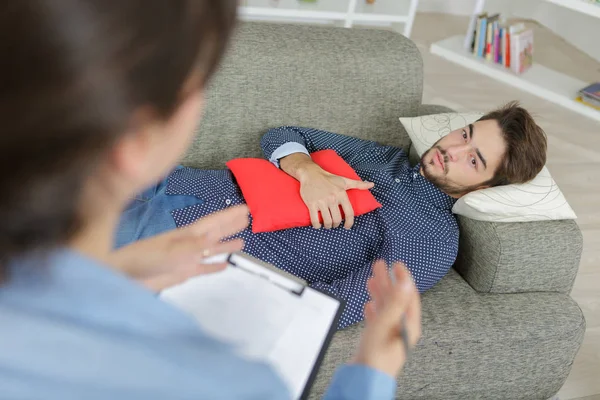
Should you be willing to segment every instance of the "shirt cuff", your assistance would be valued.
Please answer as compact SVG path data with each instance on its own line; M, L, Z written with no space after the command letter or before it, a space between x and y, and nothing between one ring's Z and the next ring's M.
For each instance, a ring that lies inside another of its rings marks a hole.
M308 150L302 145L296 142L287 142L276 149L272 154L269 161L279 168L279 160L291 154L298 153L303 153L310 156Z
M396 380L387 374L372 368L363 365L353 364L348 364L339 368L332 379L329 389L325 397L326 400L380 400L393 399L396 391Z

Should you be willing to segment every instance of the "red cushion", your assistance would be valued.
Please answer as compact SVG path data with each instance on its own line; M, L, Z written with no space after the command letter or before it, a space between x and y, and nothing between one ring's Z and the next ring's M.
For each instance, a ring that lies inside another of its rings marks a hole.
M309 211L300 195L300 185L298 181L266 160L251 158L241 158L228 161L227 166L233 173L242 192L253 218L252 231L256 233L274 231L289 228L311 226ZM313 161L327 171L333 174L356 180L361 179L352 168L333 150L324 150L310 154ZM347 192L355 214L357 216L370 212L382 206L368 190L358 190L352 189Z

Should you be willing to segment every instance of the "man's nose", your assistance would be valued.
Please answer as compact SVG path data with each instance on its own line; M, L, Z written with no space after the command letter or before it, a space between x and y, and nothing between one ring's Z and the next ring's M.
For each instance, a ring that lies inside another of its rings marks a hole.
M446 152L450 160L454 162L460 160L462 156L468 152L469 148L470 147L466 144L462 144L458 145L454 145L450 146L446 149Z

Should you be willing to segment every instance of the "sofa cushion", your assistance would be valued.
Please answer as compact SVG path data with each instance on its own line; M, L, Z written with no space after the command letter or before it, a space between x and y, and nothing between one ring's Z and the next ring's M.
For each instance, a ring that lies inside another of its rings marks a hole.
M548 399L556 393L567 378L571 365L583 339L585 320L578 306L568 295L556 293L527 293L508 295L493 295L477 293L452 269L439 284L422 295L423 336L410 356L403 373L398 380L398 399L508 399ZM358 344L363 324L358 324L335 334L312 392L311 398L320 398L337 366L349 360Z

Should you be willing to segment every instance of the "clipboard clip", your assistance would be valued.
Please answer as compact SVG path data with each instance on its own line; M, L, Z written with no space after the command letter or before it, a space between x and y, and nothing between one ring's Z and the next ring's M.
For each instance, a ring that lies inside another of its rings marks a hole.
M272 284L281 288L295 295L300 296L302 295L307 285L306 282L292 275L280 270L253 257L238 253L231 253L227 260L228 264L245 272L256 276L266 280Z

